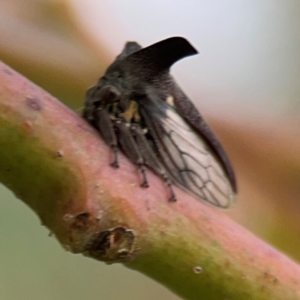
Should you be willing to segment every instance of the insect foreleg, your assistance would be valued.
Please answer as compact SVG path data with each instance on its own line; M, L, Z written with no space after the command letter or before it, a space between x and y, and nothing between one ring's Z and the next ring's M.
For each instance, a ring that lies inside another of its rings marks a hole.
M141 170L143 180L141 184L142 187L149 187L149 186L146 174L144 159L130 131L130 124L126 123L122 120L117 120L115 121L114 121L118 136L118 141L121 147L125 154L131 161L139 166L140 172Z
M114 156L114 158L111 164L111 166L117 168L119 167L118 158L118 148L117 139L114 131L114 127L109 115L108 111L101 107L99 107L95 110L94 114L95 126L100 132L100 133L105 141L111 148L113 152Z

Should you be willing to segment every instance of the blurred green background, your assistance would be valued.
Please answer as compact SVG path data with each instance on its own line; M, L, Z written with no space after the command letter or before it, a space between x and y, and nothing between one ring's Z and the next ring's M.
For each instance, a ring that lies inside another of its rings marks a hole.
M145 46L167 37L179 35L186 37L202 53L197 57L186 59L176 65L172 71L183 88L207 118L224 144L236 170L239 186L239 193L236 207L227 214L257 235L295 259L300 261L300 218L300 140L299 129L300 99L300 55L300 2L279 0L269 1L203 1L158 1L36 0L0 0L0 59L51 93L72 108L80 111L86 89L94 84L121 49L126 40L136 40ZM65 251L40 223L38 219L20 200L16 199L5 187L0 186L0 299L7 300L41 299L45 300L84 299L179 299L175 295L143 275L118 265L109 266Z

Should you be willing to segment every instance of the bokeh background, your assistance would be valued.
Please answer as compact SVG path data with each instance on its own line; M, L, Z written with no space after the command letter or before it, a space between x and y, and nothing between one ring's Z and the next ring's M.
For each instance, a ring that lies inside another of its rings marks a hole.
M247 0L243 1L201 0L130 1L68 0L0 0L0 59L54 95L73 109L80 111L86 89L95 83L109 64L120 51L127 40L137 40L143 47L170 36L184 36L200 51L200 55L182 60L173 67L172 73L214 129L224 145L236 170L239 186L236 208L228 212L224 212L255 234L281 250L294 259L300 261L300 106L300 2L296 0ZM41 226L37 217L5 187L0 187L0 299L7 300L41 299L45 300L86 299L135 299L139 300L158 299L174 300L179 298L152 280L121 265L110 266L76 255L65 252L54 238L49 237L47 229Z

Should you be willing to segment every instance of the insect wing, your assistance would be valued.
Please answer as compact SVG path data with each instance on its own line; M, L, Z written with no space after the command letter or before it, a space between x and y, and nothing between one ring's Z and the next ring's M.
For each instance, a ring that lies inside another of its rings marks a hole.
M199 198L215 206L222 208L227 208L231 206L234 201L234 192L227 175L219 161L215 156L212 150L198 132L197 132L179 115L174 106L168 104L153 93L151 93L146 105L141 104L141 111L150 133L153 143L160 158L162 164L168 172L174 183L186 189Z
M193 129L197 132L201 133L201 135L212 151L221 163L229 179L232 188L235 194L237 191L237 185L235 175L232 167L228 157L221 144L210 128L204 120L194 105L182 91L174 81L172 81L170 89L171 89L174 96L174 105L176 108L176 110Z

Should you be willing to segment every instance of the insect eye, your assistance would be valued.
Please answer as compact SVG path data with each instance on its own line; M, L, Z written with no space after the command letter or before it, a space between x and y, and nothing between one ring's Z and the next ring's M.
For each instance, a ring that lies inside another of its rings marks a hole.
M99 100L98 100L94 102L94 105L96 108L99 107L101 101Z
M100 90L99 95L100 100L108 104L116 102L120 100L121 94L119 90L115 87L111 85L107 85Z

